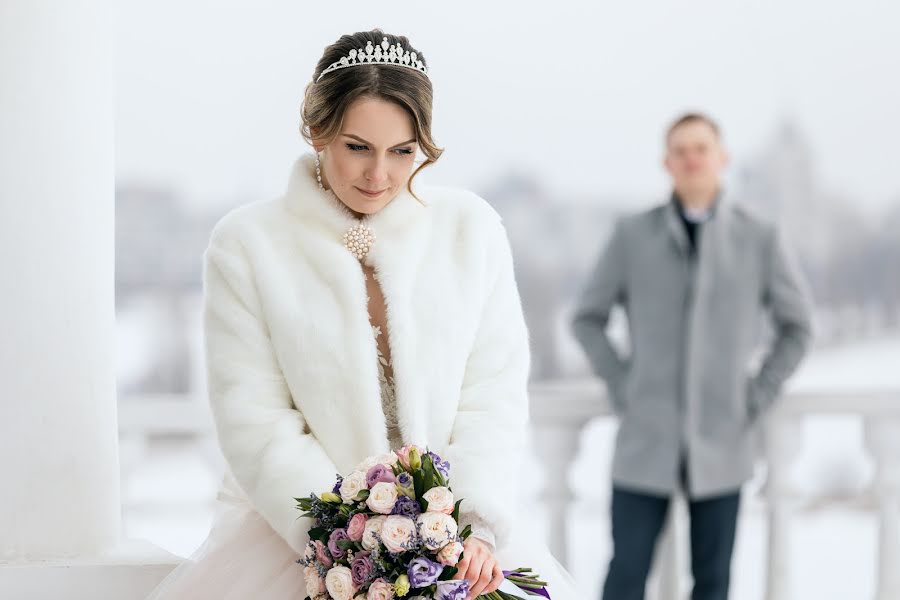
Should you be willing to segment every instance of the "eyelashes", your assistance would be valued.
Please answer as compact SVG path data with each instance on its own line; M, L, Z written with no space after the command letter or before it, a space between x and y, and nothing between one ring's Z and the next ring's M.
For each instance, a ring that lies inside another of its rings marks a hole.
M364 152L369 150L368 146L360 144L347 143L346 146L350 151L355 152ZM390 151L399 156L405 156L413 154L413 150L410 148L400 148Z

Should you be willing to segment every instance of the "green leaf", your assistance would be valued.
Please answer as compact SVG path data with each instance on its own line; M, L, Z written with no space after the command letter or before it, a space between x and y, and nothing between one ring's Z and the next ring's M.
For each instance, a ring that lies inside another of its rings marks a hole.
M463 540L467 539L471 534L472 529L470 524L465 526L465 527L459 535Z
M427 455L423 457L422 464L422 469L424 473L424 477L423 481L424 485L424 490L427 491L435 487L435 478L436 472L431 457Z
M309 533L309 537L312 539L327 543L328 539L328 531L323 528L315 527L310 529Z
M417 498L421 498L425 491L424 482L424 475L421 469L415 471L412 475L414 484L414 488L415 492Z
M460 506L463 499L460 499L456 501L452 515L454 521L458 522L459 518Z

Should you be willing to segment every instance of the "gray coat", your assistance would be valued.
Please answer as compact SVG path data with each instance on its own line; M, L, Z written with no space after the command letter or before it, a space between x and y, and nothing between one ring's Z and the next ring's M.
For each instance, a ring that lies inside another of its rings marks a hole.
M691 498L702 498L735 491L751 475L753 459L752 424L774 403L781 387L805 355L811 336L810 302L805 284L776 229L741 207L720 200L713 217L697 230L698 254L692 255L687 235L674 202L619 221L584 292L574 318L573 329L596 373L606 381L613 407L621 419L613 461L613 481L620 486L649 493L668 494L680 487L682 463L687 473L687 490ZM622 304L628 316L631 351L628 357L618 354L605 332L611 308ZM759 339L760 314L770 314L776 335L759 369L751 373L750 361Z

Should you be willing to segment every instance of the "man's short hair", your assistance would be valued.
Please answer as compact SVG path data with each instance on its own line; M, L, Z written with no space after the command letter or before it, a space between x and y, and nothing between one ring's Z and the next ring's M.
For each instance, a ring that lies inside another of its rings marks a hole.
M720 129L717 123L710 117L704 113L696 112L690 112L682 115L671 123L666 133L665 139L667 144L675 130L684 125L697 122L703 123L709 126L713 131L717 138L721 137Z

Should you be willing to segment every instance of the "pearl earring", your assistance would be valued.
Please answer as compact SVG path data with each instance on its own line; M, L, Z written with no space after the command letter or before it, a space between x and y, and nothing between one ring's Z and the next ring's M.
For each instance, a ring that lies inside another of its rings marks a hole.
M324 191L325 189L322 183L320 158L320 154L317 150L316 155L315 164L316 176L320 190Z

